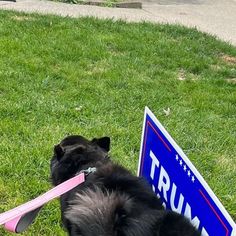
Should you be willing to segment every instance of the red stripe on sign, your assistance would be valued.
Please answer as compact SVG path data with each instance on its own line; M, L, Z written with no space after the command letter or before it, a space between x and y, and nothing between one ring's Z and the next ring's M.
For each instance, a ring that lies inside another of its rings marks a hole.
M148 125L150 125L150 126L157 135L158 137L164 145L168 150L170 153L171 151L171 150L167 143L166 143L157 131L149 121L148 120Z
M147 125L145 130L144 139L142 154L141 172L140 175L142 175L143 168L144 156L146 149L146 142L147 138L148 128L151 127L152 129L164 145L170 153L171 151L171 150L167 143L166 143L157 131L149 121L147 121Z
M228 229L221 218L220 217L214 208L211 204L210 202L201 190L199 188L199 191L202 196L207 203L210 207L211 209L214 213L225 229L226 231L226 236L230 235L229 234L229 230Z

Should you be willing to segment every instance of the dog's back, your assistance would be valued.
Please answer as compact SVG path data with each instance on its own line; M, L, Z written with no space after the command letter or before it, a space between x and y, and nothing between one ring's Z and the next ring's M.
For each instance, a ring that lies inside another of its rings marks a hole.
M80 171L89 167L94 167L98 170L86 177L86 182L61 197L61 206L63 222L70 235L77 236L81 235L86 236L90 236L94 235L101 236L198 236L200 235L188 221L180 215L173 212L164 210L160 202L144 179L134 176L124 168L111 162L108 157L107 153L109 149L110 142L108 138L96 139L89 141L80 136L70 136L63 140L60 144L56 146L54 156L51 163L52 179L54 184L60 183L73 176Z

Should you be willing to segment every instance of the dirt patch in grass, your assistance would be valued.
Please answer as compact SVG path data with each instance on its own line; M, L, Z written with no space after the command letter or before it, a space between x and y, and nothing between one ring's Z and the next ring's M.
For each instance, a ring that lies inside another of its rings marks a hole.
M184 81L188 79L189 80L194 81L198 79L197 75L193 74L194 73L189 73L182 69L180 69L178 73L177 80L182 81Z
M18 21L32 21L36 19L34 17L26 16L20 16L14 15L16 16L12 16L11 19Z
M180 70L178 74L178 75L177 79L181 81L182 81L186 80L186 75L184 70Z
M210 68L214 71L219 71L223 68L219 65L211 65Z
M227 63L236 65L236 57L231 56L227 55L222 55L221 58L223 61Z
M227 82L232 84L236 84L236 78L229 78L231 79L226 79Z
M221 166L225 169L230 169L235 172L236 170L235 159L230 158L225 156L220 156L217 160L217 164Z

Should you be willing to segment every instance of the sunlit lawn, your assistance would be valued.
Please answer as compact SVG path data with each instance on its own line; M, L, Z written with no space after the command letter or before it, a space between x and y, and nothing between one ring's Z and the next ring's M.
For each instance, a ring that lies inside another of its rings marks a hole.
M112 140L112 158L136 173L139 152L144 106L148 105L176 141L180 145L220 199L233 218L236 219L236 78L236 49L207 35L192 29L167 25L133 24L88 18L74 19L49 16L27 15L0 11L0 212L4 211L33 198L50 188L49 173L49 161L52 154L53 145L57 143L67 134L80 134L90 138L108 135ZM24 235L33 236L65 235L60 224L59 202L55 201L45 207L35 223ZM1 228L0 235L10 235ZM170 109L170 114L166 116L164 110Z

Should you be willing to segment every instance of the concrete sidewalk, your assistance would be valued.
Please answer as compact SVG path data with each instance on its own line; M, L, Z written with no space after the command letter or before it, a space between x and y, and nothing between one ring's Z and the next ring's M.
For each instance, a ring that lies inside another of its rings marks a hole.
M14 10L28 12L36 12L46 14L54 14L64 16L78 17L85 16L92 16L100 18L122 19L127 21L134 22L146 21L162 23L176 23L192 27L196 27L200 30L217 36L221 39L231 43L236 46L236 0L143 0L143 9L132 9L112 8L81 5L74 5L48 1L42 0L17 0L17 2L0 1L0 9Z

